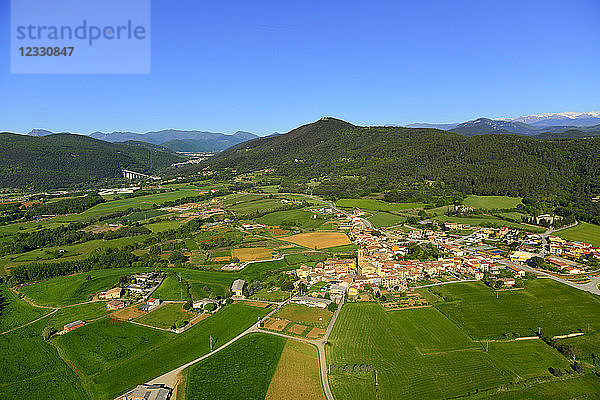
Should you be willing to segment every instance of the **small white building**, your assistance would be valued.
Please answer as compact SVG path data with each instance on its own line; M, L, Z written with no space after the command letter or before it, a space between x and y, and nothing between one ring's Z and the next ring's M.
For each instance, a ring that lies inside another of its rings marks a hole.
M232 284L231 290L233 294L233 296L240 298L244 298L243 289L245 285L245 281L241 279L236 279Z
M332 301L328 299L318 297L302 296L298 296L292 298L291 302L311 307L327 308Z

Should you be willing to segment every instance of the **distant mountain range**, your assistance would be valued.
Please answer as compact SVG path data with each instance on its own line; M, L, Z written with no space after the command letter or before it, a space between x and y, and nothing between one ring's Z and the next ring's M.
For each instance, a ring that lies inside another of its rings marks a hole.
M89 137L113 143L130 142L143 142L161 146L170 150L180 152L218 152L230 147L258 137L257 135L243 131L239 131L231 135L220 133L193 130L189 131L166 129L168 130L154 131L144 133L126 132L112 132L108 133L100 132L93 132ZM42 129L34 129L28 133L28 135L37 137L50 135L55 133L50 131Z
M576 138L600 136L600 112L591 112L581 113L565 112L563 113L551 113L536 115L523 116L516 118L501 118L495 119L481 118L461 123L438 124L422 123L410 124L406 127L417 128L432 128L455 132L467 136L473 136L485 134L513 134L531 136L538 139L559 138Z

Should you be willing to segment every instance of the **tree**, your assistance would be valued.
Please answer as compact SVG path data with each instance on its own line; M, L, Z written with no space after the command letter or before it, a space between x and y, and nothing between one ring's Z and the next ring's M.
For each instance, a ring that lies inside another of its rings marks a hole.
M327 307L329 311L334 312L337 310L338 306L335 302L331 302Z
M56 333L56 329L48 325L47 325L43 328L42 335L43 340L47 341L48 340Z
M282 290L287 291L292 291L294 288L293 282L289 281L286 281L282 283L281 288Z
M215 310L216 309L216 305L213 303L209 303L204 306L204 310L207 312L211 312Z
M179 329L183 328L186 324L186 322L181 320L177 320L174 325L175 329Z

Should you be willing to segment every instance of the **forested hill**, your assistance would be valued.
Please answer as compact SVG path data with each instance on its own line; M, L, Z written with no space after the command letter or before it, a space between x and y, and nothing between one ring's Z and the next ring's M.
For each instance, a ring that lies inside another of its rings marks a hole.
M311 177L328 175L332 177L349 176L364 177L361 184L375 186L378 191L393 189L400 182L437 180L465 193L508 195L552 194L577 192L579 196L597 196L600 192L600 138L571 140L540 140L514 135L485 135L466 137L455 133L432 129L388 127L360 127L332 118L325 118L279 136L255 139L222 152L210 161L214 169L229 167L241 170L254 170L274 167L278 173L292 177Z
M148 173L155 173L181 160L179 156L170 152L124 144L113 144L81 135L59 134L38 137L6 133L0 133L0 187L33 187L41 189L57 188L120 176L122 168Z

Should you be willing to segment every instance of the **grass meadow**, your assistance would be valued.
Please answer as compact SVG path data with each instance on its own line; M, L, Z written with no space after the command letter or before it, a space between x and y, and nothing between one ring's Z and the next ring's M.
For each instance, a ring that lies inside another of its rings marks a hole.
M0 333L17 327L34 320L50 312L52 310L33 307L21 299L5 285L0 285Z
M514 209L517 205L521 203L522 199L521 197L495 196L486 196L468 195L463 202L465 206L477 208L482 209Z
M336 202L336 206L340 207L353 208L358 208L370 210L383 211L400 211L417 208L422 208L426 205L423 203L388 203L380 200L372 199L340 199Z
M578 241L583 242L590 243L595 246L600 246L600 226L584 222L580 222L574 227L556 232L555 234L566 240L573 241Z

